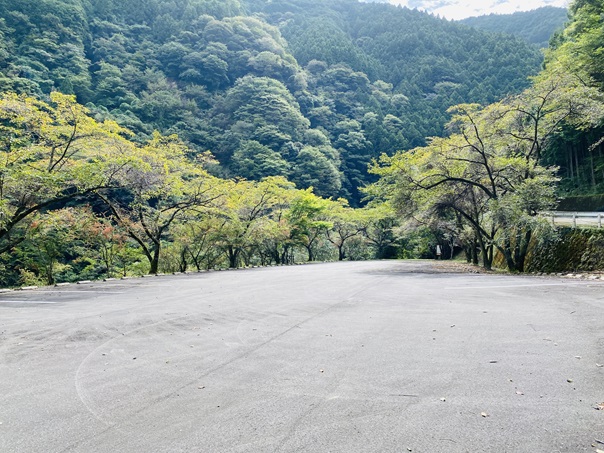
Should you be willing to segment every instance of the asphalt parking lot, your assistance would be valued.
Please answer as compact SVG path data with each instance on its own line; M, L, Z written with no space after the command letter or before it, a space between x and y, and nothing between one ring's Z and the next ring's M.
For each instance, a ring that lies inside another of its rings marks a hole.
M437 453L452 452L594 452L604 444L604 282L570 281L557 278L463 273L452 273L429 262L382 261L267 268L91 283L0 294L0 452L397 452Z

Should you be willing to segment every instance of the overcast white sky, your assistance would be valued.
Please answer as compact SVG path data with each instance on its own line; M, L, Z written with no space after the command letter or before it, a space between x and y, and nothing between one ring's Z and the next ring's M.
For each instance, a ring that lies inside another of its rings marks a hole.
M468 17L493 13L503 14L507 14L519 11L526 11L535 9L544 6L568 7L569 0L460 0L389 0L390 3L403 5L411 8L415 8L423 10L443 16L449 19L460 19Z

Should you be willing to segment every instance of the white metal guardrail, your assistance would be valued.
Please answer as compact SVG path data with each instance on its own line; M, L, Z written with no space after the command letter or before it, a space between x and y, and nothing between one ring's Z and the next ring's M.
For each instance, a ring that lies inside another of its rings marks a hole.
M554 225L561 226L569 226L573 228L583 227L594 228L602 228L604 223L604 212L569 212L557 211L555 212L551 212L546 214Z

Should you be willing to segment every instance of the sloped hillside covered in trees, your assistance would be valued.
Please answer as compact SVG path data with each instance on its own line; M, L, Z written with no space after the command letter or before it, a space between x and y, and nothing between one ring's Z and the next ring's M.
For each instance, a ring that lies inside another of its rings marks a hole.
M550 53L546 54L546 71L558 68L578 78L584 85L596 87L600 92L604 92L604 61L602 57L604 50L604 30L602 26L602 19L604 12L604 3L600 0L591 1L583 0L575 0L570 7L571 19L568 26L552 41L553 47ZM543 157L544 164L559 166L561 181L560 196L565 197L571 195L604 194L604 128L600 123L589 127L577 128L565 126L551 142Z
M554 206L558 179L584 187L587 174L599 185L603 81L598 56L602 48L599 18L604 9L589 2L575 1L571 26L556 39L544 71L530 83L527 76L537 74L541 58L538 50L514 38L490 34L406 9L347 0L233 1L1 0L0 11L0 285L44 284L88 278L309 260L431 256L435 244L447 244L447 253L465 248L469 257L490 266L498 249L511 269L524 270L526 246L543 226L537 212ZM368 174L367 167L378 156L382 165ZM353 209L367 194L373 198L364 208ZM420 226L408 234L408 219Z
M155 129L167 134L175 133L189 145L193 154L210 150L221 163L210 170L220 176L241 176L254 179L281 174L303 188L313 186L319 195L347 197L355 205L361 198L358 188L370 180L365 168L374 156L423 144L426 136L441 135L448 116L445 109L460 102L490 102L527 86L527 76L537 72L541 59L539 52L517 39L493 35L395 6L362 4L352 0L227 1L207 0L136 1L132 0L3 0L0 4L0 90L46 97L54 90L75 95L79 103L87 105L97 120L112 119L133 131L140 142L150 139Z
M571 7L571 22L564 32L553 41L555 46L547 55L545 67L522 94L509 96L491 105L463 104L450 109L454 116L448 127L448 137L431 139L426 146L384 157L373 170L383 177L370 191L396 208L411 229L416 231L427 230L447 238L452 247L465 248L470 259L477 263L479 255L485 268L491 268L497 253L510 271L525 271L530 248L540 244L556 243L557 233L543 213L556 207L558 196L569 190L598 190L604 186L602 146L604 142L604 98L601 54L604 48L602 21L604 6L602 1L576 0ZM600 263L586 250L585 263Z

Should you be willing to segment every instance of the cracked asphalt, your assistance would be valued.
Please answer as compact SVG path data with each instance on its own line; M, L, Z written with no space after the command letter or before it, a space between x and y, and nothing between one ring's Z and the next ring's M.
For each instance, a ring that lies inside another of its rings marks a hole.
M0 294L0 451L4 453L55 452L444 452L594 452L604 446L604 410L598 410L604 395L604 282L570 281L557 278L463 273L424 261L381 261L266 268L102 282Z

